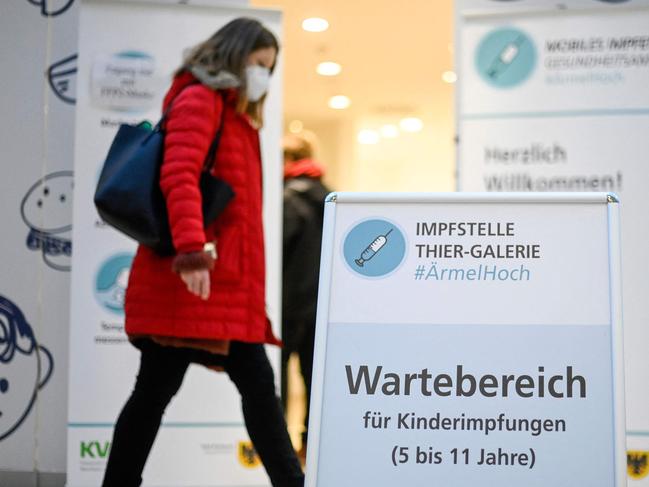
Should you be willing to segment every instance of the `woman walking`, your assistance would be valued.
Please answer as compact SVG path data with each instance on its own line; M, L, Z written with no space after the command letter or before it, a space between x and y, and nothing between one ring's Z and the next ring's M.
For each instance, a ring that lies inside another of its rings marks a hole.
M163 110L167 111L165 126L165 150L160 179L166 202L176 255L163 258L145 246L139 246L131 271L125 304L126 330L132 343L141 351L140 367L134 388L117 421L103 487L128 487L141 485L141 475L167 406L180 387L189 364L198 363L227 373L240 392L246 428L274 487L302 487L304 477L287 433L285 422L275 389L273 372L264 349L264 344L280 344L272 332L265 310L265 272L262 218L262 172L258 130L261 126L264 100L279 48L275 36L256 20L241 18L229 23L192 51L176 74L164 101ZM200 174L210 145L219 129L221 137L212 174L230 184L236 195L215 222L204 229L199 184Z

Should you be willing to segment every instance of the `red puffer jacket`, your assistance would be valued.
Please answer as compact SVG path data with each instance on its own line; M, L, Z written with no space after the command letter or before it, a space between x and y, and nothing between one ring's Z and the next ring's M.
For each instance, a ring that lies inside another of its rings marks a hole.
M272 333L265 311L265 269L262 215L262 170L258 133L246 116L236 112L236 91L226 91L225 104L218 92L196 82L190 74L182 74L176 78L165 98L164 109L174 100L166 122L165 151L161 175L161 186L166 199L174 244L180 256L202 251L205 242L215 241L218 256L211 274L211 292L208 300L204 301L189 292L178 274L172 271L173 257L160 257L145 246L139 247L131 269L125 304L126 330L129 336L150 335L219 340L223 339L259 343L279 343ZM236 195L226 209L209 228L203 230L200 192L198 188L200 173L208 148L220 123L222 110L225 110L222 135L212 174L230 183Z

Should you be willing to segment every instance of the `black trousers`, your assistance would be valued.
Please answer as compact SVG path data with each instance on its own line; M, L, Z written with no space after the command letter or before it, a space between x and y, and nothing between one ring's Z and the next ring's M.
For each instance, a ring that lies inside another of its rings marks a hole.
M241 394L243 415L249 436L259 455L274 487L303 487L304 476L289 438L284 417L275 389L273 372L263 345L238 342L232 342L228 356L219 358L209 353L185 348L162 347L149 340L141 340L136 344L141 351L140 367L135 386L116 423L111 449L102 487L138 487L142 481L141 475L159 428L165 409L180 387L189 364L195 362L222 366Z
M297 327L287 327L283 329L282 336L285 341L285 345L281 353L281 388L282 406L286 411L288 400L288 362L292 353L297 352L299 359L300 367L300 371L305 387L305 411L302 438L303 447L307 444L312 378L315 334L315 322L308 326L304 326L300 333L293 332ZM294 333L292 338L290 333Z

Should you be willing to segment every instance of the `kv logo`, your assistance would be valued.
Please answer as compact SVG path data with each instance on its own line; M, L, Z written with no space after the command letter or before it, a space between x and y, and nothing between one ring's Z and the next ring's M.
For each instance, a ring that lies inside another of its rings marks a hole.
M98 441L83 442L83 440L80 444L80 453L81 459L107 459L110 449L110 442L107 441L102 444Z

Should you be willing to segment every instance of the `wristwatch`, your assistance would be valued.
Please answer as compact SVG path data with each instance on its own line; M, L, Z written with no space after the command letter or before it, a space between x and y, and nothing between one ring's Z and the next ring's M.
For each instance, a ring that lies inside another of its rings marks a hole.
M203 252L208 253L215 261L217 258L217 254L215 242L208 242L206 243L205 243L203 248Z

